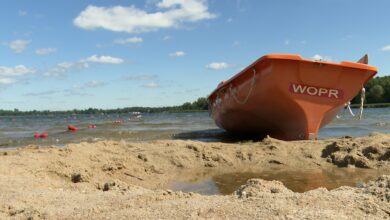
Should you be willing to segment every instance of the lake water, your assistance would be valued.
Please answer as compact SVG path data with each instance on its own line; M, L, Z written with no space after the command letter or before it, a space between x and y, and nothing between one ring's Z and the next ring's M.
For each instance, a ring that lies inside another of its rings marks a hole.
M341 186L349 186L358 187L367 182L376 178L385 173L381 171L370 169L352 168L335 168L330 170L323 170L319 169L313 170L297 170L293 171L279 170L270 170L258 173L250 172L228 173L207 176L199 178L193 177L191 181L176 181L170 184L169 188L174 191L193 192L206 195L226 195L231 194L241 186L245 184L249 178L258 178L271 181L276 180L281 181L286 187L295 192L304 192L321 187L327 188L329 190L337 188Z
M92 142L100 140L113 140L144 141L160 139L188 139L208 141L233 141L238 140L217 127L209 116L207 112L197 112L195 113L167 113L143 114L141 118L136 118L131 114L81 115L41 116L10 116L0 117L0 148L6 148L24 146L29 144L50 145L55 145L62 146L68 143L75 143L83 141ZM363 120L359 121L353 118L345 111L340 112L339 117L320 131L319 138L346 136L359 136L366 135L372 132L390 132L390 108L378 108L374 109L365 109ZM49 137L44 139L33 137L34 133L48 133ZM67 125L72 125L77 126L80 130L76 132L67 132ZM88 128L88 124L95 124L97 128Z

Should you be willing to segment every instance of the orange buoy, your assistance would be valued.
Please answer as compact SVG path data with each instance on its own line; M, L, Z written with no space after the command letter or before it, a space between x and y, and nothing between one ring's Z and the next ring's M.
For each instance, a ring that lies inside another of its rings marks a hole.
M48 133L44 133L40 134L39 133L35 133L34 136L34 138L47 138L48 137Z
M80 129L78 128L77 127L72 125L68 125L68 131L70 131L74 132L78 130Z
M42 133L42 135L41 133L39 137L42 138L47 138L48 137L48 133Z

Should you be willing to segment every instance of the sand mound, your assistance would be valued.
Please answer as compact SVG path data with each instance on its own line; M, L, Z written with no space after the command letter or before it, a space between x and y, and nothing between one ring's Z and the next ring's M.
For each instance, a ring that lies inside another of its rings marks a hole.
M277 181L268 181L260 179L249 179L246 184L241 186L235 193L239 198L244 198L255 197L259 195L259 194L268 193L286 193L284 194L292 193L292 191L286 188L281 182Z
M326 146L323 150L321 156L328 159L326 160L340 167L346 167L352 165L361 168L370 168L384 165L386 161L390 161L390 146L388 137L378 134L373 134L371 140L359 138L354 139L350 138L346 138L338 140Z
M380 177L375 181L371 181L364 185L363 186L364 190L363 188L362 192L371 194L375 196L381 200L382 201L389 203L389 210L388 210L390 213L390 175L384 175Z

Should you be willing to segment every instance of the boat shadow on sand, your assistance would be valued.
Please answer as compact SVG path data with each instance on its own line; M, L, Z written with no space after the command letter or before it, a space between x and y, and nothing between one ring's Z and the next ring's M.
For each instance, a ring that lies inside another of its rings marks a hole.
M186 140L193 140L209 142L216 142L233 143L247 141L260 141L262 140L267 136L265 135L242 133L233 133L220 129L207 129L205 130L199 130L195 131L185 132L178 133L173 135L173 139Z

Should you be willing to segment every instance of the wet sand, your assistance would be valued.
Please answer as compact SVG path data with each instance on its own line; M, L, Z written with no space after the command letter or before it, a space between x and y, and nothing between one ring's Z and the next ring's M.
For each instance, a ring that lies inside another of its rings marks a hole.
M0 219L189 219L364 219L390 219L390 135L382 134L373 134L367 137L330 139L314 141L300 141L288 142L267 138L260 142L224 143L208 143L197 141L169 140L154 141L145 143L133 143L121 141L102 141L94 143L69 144L65 148L28 146L14 150L0 150ZM260 179L251 179L236 189L233 193L226 195L201 195L196 193L167 190L175 181L196 181L214 176L219 176L218 182L225 182L223 176L234 173L272 173L277 171L288 173L308 171L308 176L301 186L303 193L293 192L280 182ZM335 189L317 188L318 180L328 177L323 173L332 173L336 169L350 170L365 169L381 173L378 178L361 184L356 187L344 186Z

